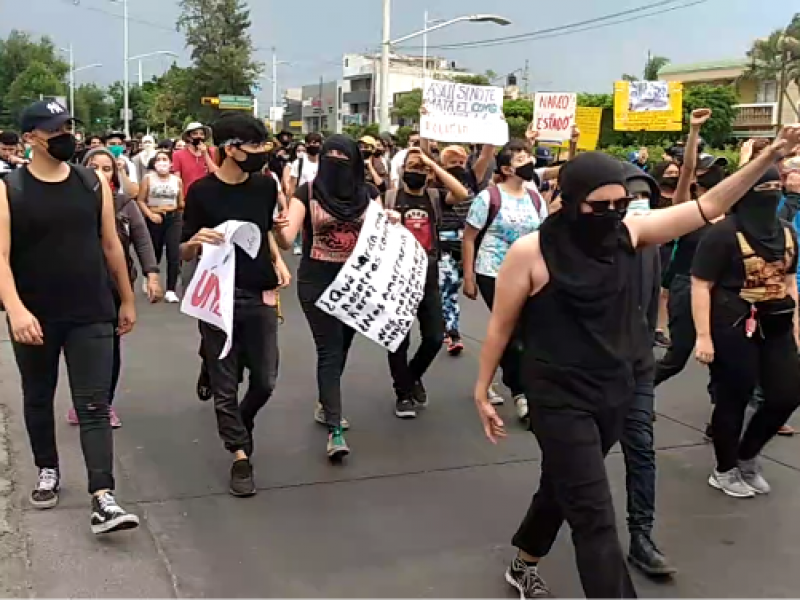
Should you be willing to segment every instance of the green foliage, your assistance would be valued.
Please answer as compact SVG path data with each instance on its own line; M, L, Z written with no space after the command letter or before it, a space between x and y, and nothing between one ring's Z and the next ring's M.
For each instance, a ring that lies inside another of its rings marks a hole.
M402 127L399 127L395 134L397 142L400 146L407 146L410 135L415 132L415 128L406 126Z
M399 95L393 107L392 113L396 118L403 119L407 121L418 122L420 114L420 109L422 105L422 89L418 88L406 93Z
M691 112L699 108L710 108L713 116L704 125L702 129L702 136L710 146L721 147L732 137L732 125L737 111L732 107L739 102L735 91L732 87L722 86L698 85L687 88L684 93L684 133L687 133Z
M471 85L486 86L491 85L491 82L487 75L481 75L477 74L475 75L456 75L449 78L453 81L460 84Z
M84 123L88 132L98 132L105 131L111 124L111 117L114 106L106 90L94 84L82 84L75 89L75 102L74 115Z
M67 89L63 80L47 65L38 61L33 61L18 75L7 89L4 99L4 103L13 114L18 114L27 105L34 101L39 99L40 95L51 96L65 94Z
M370 136L377 139L380 133L378 123L373 123L365 126L359 125L348 125L343 128L344 133L357 140L364 136Z
M254 47L249 32L251 24L249 11L244 0L180 0L181 14L177 22L178 29L185 32L187 46L191 48L191 55L194 65L193 93L189 107L207 121L215 119L215 109L199 105L202 96L217 96L221 94L238 95L249 95L263 68L262 64L253 60Z

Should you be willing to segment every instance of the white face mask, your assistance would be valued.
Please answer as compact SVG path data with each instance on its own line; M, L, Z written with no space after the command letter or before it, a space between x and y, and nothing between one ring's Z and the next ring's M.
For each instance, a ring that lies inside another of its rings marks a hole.
M298 159L303 159L308 155L304 152L297 152L296 155Z
M170 170L170 163L166 161L160 161L155 163L155 169L157 173L161 175L168 174Z
M627 213L635 215L642 215L647 214L651 212L650 201L647 199L637 199L630 202Z

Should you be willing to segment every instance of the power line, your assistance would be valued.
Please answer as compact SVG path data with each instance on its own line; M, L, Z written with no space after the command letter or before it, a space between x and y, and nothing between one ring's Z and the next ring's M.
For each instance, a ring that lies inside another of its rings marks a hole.
M102 9L98 7L90 6L82 4L80 0L61 0L64 2L72 5L78 8L112 17L119 20L123 19L122 15L117 13ZM165 27L164 25L129 15L127 20L156 29L176 34L177 30L174 28Z
M683 0L661 0L661 1L638 7L586 20L511 36L451 44L429 45L429 49L453 50L458 49L481 48L518 43L561 36L616 25L698 5L710 0L697 0L677 6L666 6ZM403 49L418 49L422 46L399 46ZM606 21L632 15L628 18L610 22ZM646 11L651 11L646 14L638 14ZM658 7L664 7L657 11Z

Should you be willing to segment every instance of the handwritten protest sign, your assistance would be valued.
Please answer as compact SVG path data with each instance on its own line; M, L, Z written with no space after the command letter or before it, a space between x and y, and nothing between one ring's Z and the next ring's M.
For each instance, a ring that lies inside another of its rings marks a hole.
M219 359L225 358L229 353L232 343L234 299L235 267L236 258L235 245L241 247L251 258L255 258L261 245L261 232L254 223L231 220L220 225L214 229L225 236L225 242L218 246L204 244L201 258L190 283L185 292L181 307L181 312L210 324L224 331L227 338Z
M577 94L569 93L546 92L535 94L533 121L540 140L547 141L561 141L570 139L572 127L575 123L575 119L577 103Z
M417 308L423 297L428 261L427 255L411 233L402 225L389 223L386 212L375 203L370 203L355 249L333 282L317 300L316 306L392 352L396 350L407 335L416 317Z
M503 116L503 89L499 87L470 85L438 80L425 79L423 89L423 101L421 111L420 134L425 138L440 141L462 143L481 143L499 146L504 145L509 139L508 126Z

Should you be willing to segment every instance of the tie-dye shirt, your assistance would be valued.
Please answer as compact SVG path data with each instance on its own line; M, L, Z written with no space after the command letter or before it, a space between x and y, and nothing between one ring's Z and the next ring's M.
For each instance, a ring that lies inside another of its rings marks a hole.
M519 238L537 230L548 214L546 202L542 198L540 210L537 212L534 202L526 190L520 199L510 195L498 186L501 193L501 208L487 230L477 251L475 273L496 278L500 267L511 245ZM490 203L489 190L484 190L473 200L466 222L475 229L481 230L487 222Z

